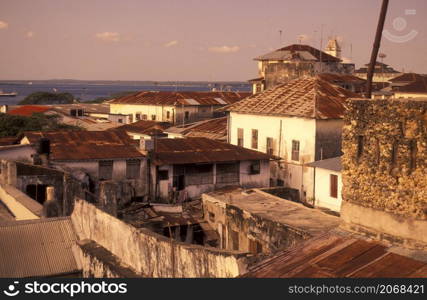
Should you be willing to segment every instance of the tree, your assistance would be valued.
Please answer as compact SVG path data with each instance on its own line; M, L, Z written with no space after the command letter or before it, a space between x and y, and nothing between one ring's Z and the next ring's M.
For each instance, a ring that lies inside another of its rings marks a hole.
M42 105L45 104L71 104L75 102L75 99L73 95L69 93L61 93L39 92L34 92L28 96L18 103L19 105L36 104Z
M13 136L17 136L26 131L43 131L66 130L82 130L81 127L64 124L58 122L58 115L46 115L38 113L34 114L30 117L11 115L0 113L0 137Z

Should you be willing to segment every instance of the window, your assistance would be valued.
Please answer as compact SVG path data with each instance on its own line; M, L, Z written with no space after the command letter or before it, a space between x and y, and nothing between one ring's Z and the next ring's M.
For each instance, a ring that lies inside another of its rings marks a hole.
M129 123L132 123L133 121L133 115L128 115L129 117Z
M244 147L244 129L242 128L238 128L237 131L237 145L243 147Z
M186 121L189 120L190 111L189 113L189 111L185 111L185 117L184 117Z
M251 147L254 149L258 149L258 130L254 129L252 129L252 136Z
M260 161L254 161L250 164L249 169L249 174L252 175L260 174Z
M140 176L140 167L141 163L140 160L127 160L126 163L126 178L129 179L138 179Z
M118 119L119 124L120 123L123 123L123 119Z
M262 253L262 244L255 240L249 239L249 252L253 254L257 254Z
M225 163L221 164L217 164L216 169L216 183L218 184L227 183L231 184L232 183L239 184L240 180L240 170L239 172L240 167L239 163Z
M156 115L151 115L151 120L156 120Z
M169 119L170 119L170 111L167 111L166 114L166 118Z
M266 153L270 155L274 155L274 139L270 137L267 137L266 144Z
M142 115L142 120L147 120L147 115L145 114Z
M333 174L330 174L330 197L337 198L338 196L338 176Z
M295 140L293 140L292 143L292 150L291 159L295 161L299 161L300 142Z
M141 119L141 113L139 112L138 111L135 115L135 117L136 121L142 120Z
M186 186L190 185L209 184L213 184L213 165L211 164L202 164L198 165L186 165L185 168L185 180Z
M113 161L111 160L107 160L109 161L99 161L99 166L98 171L99 175L98 175L100 180L108 180L112 179L113 167Z
M230 231L230 236L231 240L232 250L239 250L239 233L237 231L231 230Z
M215 222L215 214L213 212L209 212L208 215L209 215L209 219L211 222Z
M158 173L158 179L161 180L168 180L169 178L168 170L159 170Z

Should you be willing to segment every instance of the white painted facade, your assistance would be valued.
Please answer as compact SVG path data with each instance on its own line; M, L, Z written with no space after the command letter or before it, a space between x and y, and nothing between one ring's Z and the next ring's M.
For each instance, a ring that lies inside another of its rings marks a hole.
M341 192L342 190L342 179L341 172L335 171L330 170L317 167L315 170L315 188L314 205L320 207L326 208L340 213L342 198ZM331 175L336 175L338 179L338 184L337 188L338 192L336 198L331 196L330 188L331 186Z
M278 179L283 180L285 186L299 190L302 199L309 199L313 197L313 184L314 176L312 168L304 165L322 158L335 157L340 150L342 126L343 126L343 120L319 120L308 118L262 115L254 115L229 112L229 142L234 145L238 145L238 128L243 128L243 147L256 150L267 153L267 138L273 138L273 155L283 158L278 164L273 164L271 175L272 179ZM299 160L292 160L292 145L293 141L299 141ZM252 129L258 130L258 149L252 148Z
M132 104L110 103L110 114L118 114L131 115L133 122L138 121L137 114L145 115L147 120L153 120L154 117L156 121L169 122L173 124L183 124L190 123L214 117L214 111L218 106L194 105L178 106L148 105Z

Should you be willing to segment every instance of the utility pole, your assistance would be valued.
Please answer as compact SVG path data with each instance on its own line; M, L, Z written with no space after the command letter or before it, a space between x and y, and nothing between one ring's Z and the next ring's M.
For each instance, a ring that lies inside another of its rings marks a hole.
M365 97L370 99L371 98L372 90L372 84L373 74L376 62L377 57L379 50L382 36L382 32L384 27L389 0L383 0L380 14L374 43L371 55L370 63L368 67L367 81L366 86L366 93Z

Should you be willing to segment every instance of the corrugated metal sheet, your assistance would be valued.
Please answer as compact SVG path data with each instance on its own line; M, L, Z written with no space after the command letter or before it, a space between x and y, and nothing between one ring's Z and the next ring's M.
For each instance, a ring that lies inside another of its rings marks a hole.
M111 129L109 130L122 130L128 132L146 134L154 133L159 133L168 128L172 125L171 124L167 122L161 122L149 120L143 120Z
M250 271L241 277L276 278L312 278L321 277L325 278L348 277L356 278L360 277L364 278L393 277L409 277L414 278L418 277L427 278L427 263L393 253L389 252L386 246L378 242L364 240L352 237L349 235L326 234L307 241L294 248L283 251L264 261L250 269Z
M237 103L225 107L219 110L250 114L257 114L283 116L290 116L321 119L336 119L343 118L345 107L345 101L349 98L359 98L359 95L348 90L342 88L322 79L318 76L312 77L303 77L275 87L258 94L253 95Z
M33 144L37 143L41 137L49 139L51 143L51 160L77 160L100 159L142 158L145 155L138 151L137 142L132 140L124 131L112 131L66 131L44 132L26 132L25 135L29 140Z
M175 139L157 139L155 145L155 150L152 157L154 164L159 165L177 164L198 163L203 163L229 161L258 160L270 160L272 157L264 153L225 143L200 137L195 138Z
M180 105L221 105L215 98L220 98L227 104L231 104L241 100L251 94L246 92L169 92L147 91L143 91L138 93L115 99L110 102L112 104L130 104L153 105L169 105L173 106ZM195 100L189 102L189 99Z
M40 277L74 273L79 272L78 266L75 259L72 251L72 247L76 242L76 236L69 216L63 218L54 218L26 221L20 221L0 223L0 276L12 278L17 277Z

